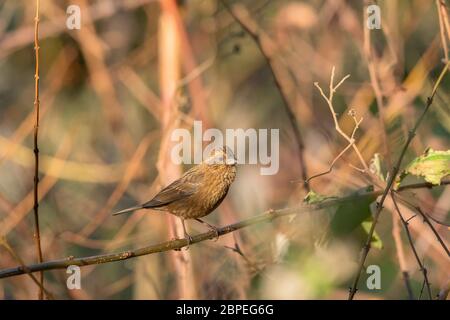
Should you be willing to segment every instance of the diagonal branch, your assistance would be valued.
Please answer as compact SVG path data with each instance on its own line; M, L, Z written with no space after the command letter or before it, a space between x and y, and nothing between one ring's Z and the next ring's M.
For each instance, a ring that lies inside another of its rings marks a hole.
M423 211L419 206L413 204L409 201L405 199L402 195L397 194L398 198L400 202L411 210L415 212L423 218L423 222L427 224L430 229L443 249L446 253L449 258L450 258L450 251L442 238L439 234L435 227L433 225L430 220L431 216ZM446 185L450 184L450 182L448 181L444 181L445 186ZM434 219L433 221L434 221L439 224L443 224L441 222ZM414 185L410 185L413 187L414 189ZM416 215L411 218L409 219L411 219L416 216ZM408 219L407 222L409 221Z
M13 249L6 240L6 238L4 237L0 237L0 246L3 246L14 259L24 268L25 272L32 280L43 292L46 295L47 299L52 300L54 299L53 295L49 292L43 286L34 275L30 272L22 259Z
M306 177L308 177L306 164L304 158L304 151L305 147L302 135L293 108L290 103L284 79L287 78L287 74L280 68L276 66L274 56L276 44L270 39L268 35L263 32L255 21L251 18L249 13L243 5L238 4L231 7L227 2L227 0L221 0L221 2L236 22L247 32L257 45L261 53L265 59L268 65L276 86L283 101L283 106L293 130L296 143L299 150L299 161L303 182L303 186L307 192L310 190L309 184Z
M138 249L87 257L75 258L72 257L25 266L20 266L12 268L0 270L0 279L28 273L38 272L45 270L64 269L71 265L84 266L88 265L101 264L130 259L135 257L174 250L179 250L184 247L188 246L188 240L184 239L176 239L145 247ZM266 222L270 222L275 219L285 216L317 211L327 208L333 207L343 203L354 201L362 197L376 197L382 194L383 190L378 190L370 192L352 195L340 198L332 198L313 204L304 204L296 207L273 210L269 210L262 214L218 229L219 237L240 229ZM215 239L216 235L215 231L210 231L194 236L190 244L191 245L211 239ZM408 184L399 188L398 192L409 189ZM411 188L418 188L418 185L412 183ZM422 187L429 187L424 183Z
M432 298L430 284L428 279L427 270L424 266L419 257L413 241L412 238L409 228L408 223L404 218L400 210L398 205L393 191L391 191L391 197L396 211L403 225L411 248L421 272L422 272L424 280L424 285L426 286L428 294L430 301Z
M366 259L370 250L370 245L381 211L382 211L384 202L392 187L401 167L402 161L411 142L415 135L418 128L422 122L433 101L433 99L440 84L450 65L448 61L442 70L434 86L430 96L428 97L426 105L422 113L416 122L414 126L409 132L408 137L401 151L399 158L391 170L388 181L380 200L377 204L377 209L373 218L373 222L366 241L359 264L358 270L352 286L350 289L348 299L352 301L356 293L359 280Z

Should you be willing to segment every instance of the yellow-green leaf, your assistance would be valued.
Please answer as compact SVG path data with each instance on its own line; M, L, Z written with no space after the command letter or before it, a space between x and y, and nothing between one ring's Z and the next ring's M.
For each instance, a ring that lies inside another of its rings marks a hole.
M444 151L436 151L430 148L426 150L424 154L416 158L405 168L403 176L409 174L417 176L422 176L426 181L431 183L435 185L439 185L441 183L441 179L450 174L450 150Z
M383 244L381 239L377 233L378 232L374 231L371 241L371 247L373 248L380 249L380 251L383 247ZM370 218L362 222L361 226L364 231L366 235L368 235L372 226L373 220L371 217Z
M304 198L303 202L307 204L311 204L321 202L327 199L334 198L336 197L325 196L320 194L319 194L312 190L308 192L308 193Z

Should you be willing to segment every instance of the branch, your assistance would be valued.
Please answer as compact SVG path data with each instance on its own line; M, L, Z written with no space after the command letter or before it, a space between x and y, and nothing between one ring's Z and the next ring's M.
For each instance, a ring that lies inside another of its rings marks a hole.
M419 257L416 249L414 245L407 221L406 221L401 213L393 192L391 190L391 197L396 211L403 225L411 248L421 272L422 272L424 280L424 285L426 286L428 294L430 301L432 298L430 284L428 279L427 270L424 266Z
M417 189L428 188L430 189L436 186L431 183L427 182L421 182L419 183L409 184L407 185L398 187L395 191L400 191L413 189ZM447 185L449 185L450 184L450 180L443 180L442 182L441 180L440 186Z
M53 295L44 288L42 284L38 280L32 273L30 273L21 257L14 251L7 241L5 237L0 237L0 245L4 247L17 262L20 263L23 268L24 268L25 272L32 280L43 292L46 295L47 299L52 300L54 299Z
M400 217L392 212L392 234L394 241L396 249L397 257L399 264L400 269L402 276L407 292L409 300L415 300L414 295L411 284L409 272L407 266L404 248L403 243L401 236L401 230L400 223L403 222ZM392 190L391 192L391 197L394 197ZM408 226L406 224L405 228Z
M276 86L283 101L283 106L292 127L297 145L299 149L299 161L303 182L303 186L306 191L310 191L309 182L308 184L307 177L308 177L306 164L304 158L304 150L305 148L302 135L298 125L296 117L288 98L288 94L282 83L282 76L277 74L275 71L274 50L275 52L276 45L259 27L255 21L250 17L249 13L244 6L239 4L232 7L227 3L227 0L220 0L226 9L237 23L247 32L257 45L261 53L265 59L268 65ZM279 67L278 69L279 73L281 71Z
M450 37L449 30L450 29L448 20L446 4L443 0L436 0L436 5L438 13L440 34L442 46L444 53L444 60L445 62L449 61L448 48L447 41L447 37Z
M417 206L413 209L421 215L425 223L428 224L428 225L434 234L436 238L443 248L449 257L450 257L450 252L449 250L442 239L437 231L433 226L430 221L428 217L428 214L425 214L420 207ZM434 221L436 222L437 221L433 219L433 221Z
M25 266L20 266L12 268L0 270L0 278L6 278L27 273L39 272L45 270L64 269L71 265L84 266L88 265L101 264L130 259L135 257L174 250L180 250L184 247L188 247L188 240L184 239L176 239L145 247L138 249L87 257L75 258L72 257ZM237 230L265 222L269 222L277 218L290 215L317 211L351 201L364 197L371 196L376 197L382 195L383 189L360 194L354 194L345 197L328 199L318 203L298 206L297 207L274 210L269 210L261 215L238 222L218 229L219 237ZM194 236L190 244L191 245L216 238L216 234L213 230ZM408 190L408 185L402 187L402 190ZM417 188L417 184L412 184L413 188Z
M348 114L354 118L355 124L353 131L351 136L348 136L341 128L338 121L337 114L334 109L333 102L334 94L336 91L350 75L347 75L340 80L336 85L334 84L335 69L334 65L331 72L329 87L329 92L328 97L320 86L317 81L314 84L319 91L321 95L327 103L329 109L334 121L335 129L339 134L347 140L348 145L341 153L336 159L337 160L348 148L352 147L357 155L360 161L363 166L365 172L369 172L369 169L366 163L359 150L355 144L354 136L357 130L362 119L362 117L360 121L357 121L353 112ZM333 163L336 161L334 159Z
M34 30L34 39L35 61L35 98L34 102L35 114L34 141L34 154L35 160L34 183L34 217L35 227L34 236L36 244L36 248L39 262L41 263L43 260L41 244L40 238L39 217L38 209L39 205L38 195L39 173L39 156L38 139L39 117L40 102L39 97L39 0L36 0L36 10ZM39 299L42 300L44 295L44 276L42 271L39 277L40 282Z
M431 218L437 223L442 225L446 225L446 224L433 218L428 214L423 211L419 206L413 204L409 201L405 199L400 195L399 195L398 199L400 202L411 210L415 212L423 218L423 222L427 224L435 236L441 246L446 253L449 258L450 256L450 252L446 245L444 241L439 234L436 229L431 222L429 218ZM446 185L450 184L449 181L445 181ZM414 185L410 185L413 187L414 189ZM409 221L408 219L407 222Z
M409 131L408 137L402 149L399 157L395 165L391 170L388 181L380 200L377 204L377 210L373 218L373 222L370 231L369 231L367 240L363 250L358 269L357 274L354 280L353 285L350 289L348 300L353 300L354 296L356 293L359 280L366 259L370 250L371 241L385 200L390 191L400 169L402 161L411 142L415 135L417 130L430 107L433 101L433 99L440 84L450 65L450 62L447 63L441 72L434 86L431 94L428 98L425 108L415 124L412 130Z
M104 5L100 2L94 4L89 7L90 13L89 15L84 15L81 21L82 28L87 25L96 21L109 18L121 12L131 11L155 1L153 0L130 0L128 1L121 1L111 2L111 5ZM27 25L9 32L0 38L0 58L2 58L34 42L33 41L32 26ZM51 37L55 37L67 31L65 22L67 18L65 11L60 12L62 13L51 17L53 18L51 20L42 22L41 35L41 39L45 39Z
M379 79L376 71L378 67L378 62L373 54L373 50L371 44L371 30L368 28L364 28L363 37L363 52L367 63L371 85L373 90L377 105L378 115L378 120L381 131L382 140L384 147L384 154L389 170L392 164L391 161L390 148L387 133L385 122L386 119L385 114L385 107L384 102L383 95ZM368 1L366 1L363 9L364 13L363 15L364 19L363 21L368 21L368 12L367 8L371 3Z

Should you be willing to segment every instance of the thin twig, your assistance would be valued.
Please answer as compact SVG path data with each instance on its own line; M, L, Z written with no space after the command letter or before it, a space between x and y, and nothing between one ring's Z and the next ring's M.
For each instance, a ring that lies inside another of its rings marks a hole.
M448 257L450 257L450 252L448 248L443 240L433 225L430 220L431 216L427 213L426 213L418 206L413 204L407 200L401 195L399 195L398 198L403 204L413 211L414 211L421 216L422 216L423 220L429 227L435 236L441 246L447 254ZM415 217L417 216L415 215L411 217L406 221L408 222ZM436 219L436 223L443 224L443 223L437 220ZM414 189L416 185L411 185L412 189ZM449 181L445 181L445 184L449 184ZM432 220L435 221L434 217Z
M422 272L424 280L424 286L426 286L430 301L432 299L431 290L430 284L428 279L427 270L422 263L419 257L413 241L412 238L409 228L408 223L404 218L400 210L398 205L393 191L391 191L391 197L396 211L403 225L410 245L411 249L414 254L416 260L421 272Z
M421 210L421 212L425 215L430 219L436 223L446 227L450 227L450 223L449 222L441 221L435 218L431 215L426 212L425 212Z
M403 243L401 236L401 230L400 225L401 219L396 214L392 213L392 223L393 225L392 230L392 234L394 241L396 249L397 257L399 264L400 269L402 276L408 295L408 300L415 300L414 295L411 284L410 279L409 271L408 271Z
M86 25L100 20L109 18L117 14L135 10L148 4L151 2L157 2L154 0L130 0L126 1L120 1L114 2L114 5L107 5L105 6L103 1L93 4L89 8L91 14L82 16L81 23L82 29ZM0 58L3 58L28 45L33 43L32 27L28 25L9 32L3 35L0 39ZM61 10L56 14L52 13L52 18L42 23L40 39L45 39L51 37L55 37L67 31L66 22L67 16L65 10Z
M326 101L333 119L336 131L348 141L348 145L335 157L327 171L314 175L307 179L308 182L313 179L322 176L331 172L337 160L340 159L345 152L352 147L356 153L360 161L364 168L364 172L369 172L369 169L358 148L355 144L355 139L354 137L359 126L363 119L357 120L354 110L350 110L348 113L353 119L355 123L354 128L350 136L345 133L340 127L338 119L337 114L334 109L333 102L334 94L336 91L350 75L347 75L340 80L336 85L334 85L335 67L333 66L330 79L328 97L320 86L316 81L314 84L324 99Z
M390 149L387 134L385 122L385 109L382 91L381 89L380 82L377 76L377 67L371 44L371 33L369 28L364 28L364 53L367 63L371 85L372 86L377 104L378 114L378 119L381 131L382 138L384 149L384 155L386 159L388 170L390 170L391 164ZM369 1L366 1L366 5L364 7L364 21L368 21L368 13L366 9L369 4Z
M359 264L356 277L350 290L348 299L352 300L356 293L359 280L365 261L370 250L371 241L385 200L390 191L399 171L404 157L409 146L416 133L417 130L425 116L433 101L433 99L440 84L450 65L448 61L440 74L427 101L425 108L413 127L409 132L408 137L405 143L398 159L391 171L387 184L379 202L377 204L377 209L373 218L373 222L366 241Z
M444 56L445 62L449 61L447 38L445 34L446 29L445 28L445 22L444 22L446 17L445 14L446 9L445 2L440 0L436 0L436 5L438 13L439 24L440 36L441 37L442 47L444 52ZM448 24L448 19L447 22Z
M442 0L440 2L440 6L441 10L440 12L442 15L442 20L444 28L446 32L447 38L447 40L450 40L450 25L447 8L446 4L444 0Z
M34 104L36 119L35 117L34 138L34 152L35 160L34 183L34 218L35 226L34 237L36 244L36 248L39 262L41 263L43 260L40 237L39 218L38 208L39 206L38 194L39 174L39 155L38 140L39 118L40 101L39 98L39 0L36 0L36 13L35 18L34 39L35 61L35 97ZM39 299L43 300L44 276L42 271L39 276L40 282Z
M257 45L259 50L267 62L268 66L277 88L283 101L283 106L293 130L296 143L299 150L299 163L302 176L303 186L307 192L311 189L307 180L308 175L306 163L304 157L304 153L305 147L302 135L293 108L290 103L286 89L282 82L282 76L275 71L275 65L274 52L276 46L272 41L261 29L253 19L243 5L235 5L232 7L228 4L226 0L220 0L226 9L237 23L247 32ZM279 67L277 71L281 71Z
M4 278L24 274L28 272L36 272L44 270L63 269L70 265L76 265L80 266L100 264L124 260L140 256L161 252L165 252L173 250L179 250L184 247L188 246L188 241L183 238L164 242L134 250L123 251L116 253L111 253L88 257L62 259L26 266L20 266L8 269L0 270L0 278ZM376 197L382 194L383 190L378 190L365 193L355 194L340 198L331 198L318 203L301 205L297 207L287 208L275 210L269 210L261 215L226 226L218 229L219 236L221 236L247 227L265 222L269 222L277 218L297 214L317 211L355 200L361 197ZM213 231L210 231L194 236L190 244L191 245L211 239L215 239L217 234ZM403 190L407 190L409 186L403 186Z
M403 195L398 194L398 200L402 202L402 204L403 204L411 210L415 212L419 215L422 216L424 222L426 223L433 233L441 246L446 253L449 258L450 256L450 252L444 241L439 234L431 222L428 218L429 214L426 214L420 207L413 204L409 201L404 198ZM409 218L405 221L409 223L412 219L416 217L418 215L414 215Z
M33 281L45 294L48 300L49 299L54 299L53 295L45 289L35 276L29 271L25 264L23 260L14 250L9 244L6 240L6 238L4 237L0 237L0 245L4 247L13 258L24 268L25 272Z
M237 241L235 239L233 247L229 246L225 246L225 248L230 250L236 253L244 259L249 268L254 269L251 271L257 272L255 273L260 273L263 271L256 263L252 261L245 255Z
M415 208L414 206L414 210L420 214L424 220L425 223L428 224L428 225L434 234L436 238L443 248L444 250L450 258L450 252L448 248L442 239L437 231L431 223L428 217L428 214L425 214L420 207L416 206Z
M397 191L402 191L406 189L413 189L432 188L436 186L431 183L427 182L421 182L419 183L409 184L405 186L401 186L394 190ZM441 180L440 186L447 185L449 185L450 184L450 180L443 180L442 182Z

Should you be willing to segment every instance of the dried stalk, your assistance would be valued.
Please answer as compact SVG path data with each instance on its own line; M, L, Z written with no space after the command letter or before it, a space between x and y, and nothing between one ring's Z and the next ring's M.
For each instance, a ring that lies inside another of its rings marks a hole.
M348 299L352 301L356 293L358 284L363 267L364 269L364 264L370 250L370 245L381 211L382 211L384 202L391 189L399 171L404 157L409 146L415 135L417 130L433 102L433 99L440 84L450 65L448 61L440 74L427 101L425 108L413 127L409 132L407 140L404 145L397 161L391 170L387 184L379 202L377 204L377 210L373 218L373 222L366 241L359 264L358 270L352 286L349 293Z
M38 207L39 207L38 193L39 175L39 155L38 140L39 118L40 101L39 98L39 0L36 0L36 9L34 31L35 68L35 94L34 107L35 111L34 142L34 156L35 160L34 181L34 217L35 227L34 236L38 258L40 264L43 260L40 236L39 217ZM43 272L40 272L39 279L40 284L39 289L40 287L38 298L42 300L44 296L44 277Z

